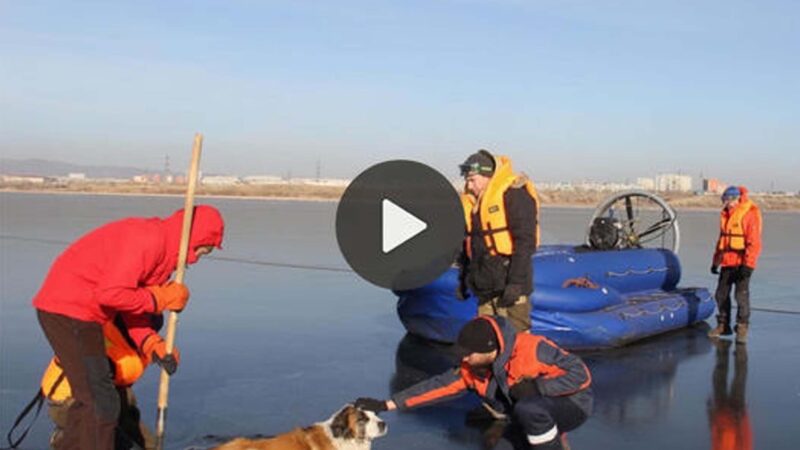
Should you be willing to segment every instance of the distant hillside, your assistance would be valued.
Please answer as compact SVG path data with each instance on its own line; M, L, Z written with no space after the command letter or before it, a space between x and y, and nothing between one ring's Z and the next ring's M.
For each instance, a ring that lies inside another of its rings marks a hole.
M74 164L70 163L40 159L22 159L0 158L0 173L4 174L23 175L54 176L65 176L70 173L84 173L91 178L129 178L135 175L154 171L152 170L131 167L111 166L98 166Z

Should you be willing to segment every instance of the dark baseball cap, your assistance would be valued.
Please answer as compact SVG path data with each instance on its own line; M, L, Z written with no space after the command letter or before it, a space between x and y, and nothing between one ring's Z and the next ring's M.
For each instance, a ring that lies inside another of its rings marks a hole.
M456 343L456 349L458 354L462 357L474 353L488 353L498 349L499 345L497 336L493 326L488 320L480 318L476 318L467 323L460 331Z
M495 166L494 157L486 150L482 149L468 157L459 167L462 176L467 176L471 174L476 173L487 176L491 176L495 170Z

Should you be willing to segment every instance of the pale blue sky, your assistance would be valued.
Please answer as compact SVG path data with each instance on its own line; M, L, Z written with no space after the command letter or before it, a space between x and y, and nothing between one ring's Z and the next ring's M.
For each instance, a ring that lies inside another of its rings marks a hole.
M800 1L540 1L530 0L308 1L4 1L0 2L0 149L4 157L40 157L82 163L159 167L168 152L177 168L185 166L194 131L206 133L203 169L213 172L313 175L318 158L325 176L352 177L372 163L393 158L419 159L455 177L457 163L480 146L508 154L537 180L621 180L679 170L692 175L704 174L761 188L800 190Z

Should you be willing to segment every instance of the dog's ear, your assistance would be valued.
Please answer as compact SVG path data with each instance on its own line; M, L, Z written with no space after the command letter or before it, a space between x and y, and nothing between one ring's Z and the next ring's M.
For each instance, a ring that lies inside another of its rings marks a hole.
M355 439L355 433L353 429L353 422L352 417L355 410L353 405L349 404L337 413L332 422L331 427L331 432L335 438L350 439Z

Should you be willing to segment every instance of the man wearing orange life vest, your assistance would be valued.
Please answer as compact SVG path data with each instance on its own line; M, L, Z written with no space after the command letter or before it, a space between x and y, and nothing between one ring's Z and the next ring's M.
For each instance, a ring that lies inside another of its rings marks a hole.
M538 222L539 200L532 182L523 174L514 173L509 157L492 155L487 150L481 150L467 158L460 168L466 184L462 200L466 224L466 237L462 254L460 283L458 295L463 298L468 287L478 298L478 315L506 316L518 331L528 331L531 326L529 297L533 290L533 277L532 256L539 243L539 227Z
M146 367L151 363L161 365L171 376L175 372L180 361L180 353L176 345L173 349L173 353L166 356L163 339L157 333L163 324L163 315L146 315L137 316L121 315L103 325L103 334L105 341L106 355L112 369L113 382L118 394L121 407L114 440L114 450L128 450L134 448L149 450L155 448L155 439L151 432L140 420L140 414L132 386L143 374ZM49 414L56 426L50 438L50 446L52 450L61 450L70 447L69 439L65 439L66 430L70 421L70 410L74 402L71 386L57 357L53 357L41 381L41 395L48 400ZM135 342L130 334L140 337L140 343Z
M428 379L396 393L388 400L363 397L356 400L355 406L379 413L395 409L404 410L428 405L455 398L469 392L477 393L490 409L496 421L503 421L507 426L501 439L486 443L492 449L529 448L539 450L563 450L563 434L583 424L591 413L593 404L590 371L579 357L564 350L546 338L528 333L518 333L503 317L479 316L466 324L459 333L457 344L463 357L459 367Z
M737 305L736 328L736 342L746 343L749 323L750 309L749 286L751 277L762 249L761 237L762 233L762 217L759 208L749 199L747 190L743 187L730 186L723 192L722 199L724 206L720 215L720 233L713 257L711 272L719 275L715 298L718 306L717 327L709 332L709 336L713 338L733 334L730 326L731 318L731 302L730 295L731 289L735 284L735 294Z
M143 355L167 367L176 364L167 357L163 341L145 323L146 314L159 314L165 310L180 311L187 305L189 291L184 285L168 281L177 266L184 211L180 210L166 218L127 218L104 225L90 232L69 246L54 262L33 302L41 326L69 381L73 400L63 438L65 449L96 450L111 450L114 446L115 431L120 411L120 401L113 383L111 369L107 358L103 325L118 318L125 319L128 333ZM223 217L215 207L195 206L189 240L188 265L197 262L201 256L221 247L224 229Z

